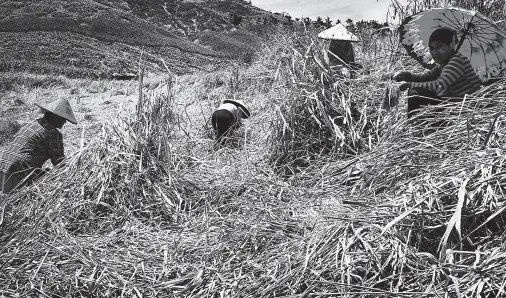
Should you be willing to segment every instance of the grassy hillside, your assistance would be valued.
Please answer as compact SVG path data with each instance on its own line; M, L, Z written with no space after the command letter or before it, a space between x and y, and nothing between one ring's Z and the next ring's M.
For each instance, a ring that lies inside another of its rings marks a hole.
M2 42L0 66L2 70L27 71L41 73L62 73L72 76L86 76L105 77L114 72L136 71L141 52L152 70L163 70L160 58L166 59L174 72L182 73L195 68L206 69L218 67L220 63L232 59L241 58L235 53L247 47L252 52L256 51L251 44L247 45L238 40L229 41L233 37L223 35L221 31L213 34L219 34L224 41L223 46L211 47L195 43L186 35L199 33L203 28L219 30L235 27L226 17L228 13L224 11L218 14L219 5L212 0L210 4L189 2L139 1L102 0L68 1L52 0L38 1L25 0L21 1L1 1L0 6L1 15L0 24L0 38ZM248 9L236 7L241 13L248 14L253 8ZM193 24L199 24L194 29L185 31L184 28L190 28ZM229 10L235 6L225 5Z

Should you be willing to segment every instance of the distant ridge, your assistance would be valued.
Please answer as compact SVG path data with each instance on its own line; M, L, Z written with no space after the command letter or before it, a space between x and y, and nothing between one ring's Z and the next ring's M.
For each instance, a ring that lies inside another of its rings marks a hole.
M38 73L66 74L71 77L107 77L116 72L135 71L142 53L143 59L151 70L163 70L159 59L163 57L175 73L184 73L196 69L211 69L234 59L251 60L244 54L251 55L262 38L257 33L249 31L241 26L250 25L270 14L241 0L211 0L193 1L171 0L30 0L17 1L5 0L0 3L0 71L26 71Z

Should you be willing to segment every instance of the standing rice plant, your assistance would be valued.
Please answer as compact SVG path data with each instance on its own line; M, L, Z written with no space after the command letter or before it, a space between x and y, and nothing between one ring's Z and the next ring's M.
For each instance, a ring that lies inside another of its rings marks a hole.
M371 149L382 133L382 126L386 125L385 118L380 109L382 94L375 92L385 83L381 81L384 74L379 72L370 74L359 73L356 78L349 78L331 69L324 61L325 42L315 39L310 33L294 38L288 46L278 48L275 76L278 87L287 89L286 96L277 107L278 116L274 125L274 132L271 144L272 156L272 163L286 173L294 173L307 166L322 156L331 156L335 158L344 158L357 155Z
M497 297L503 295L506 275L498 269L505 261L504 225L506 218L504 160L504 108L502 83L489 87L460 103L448 103L443 109L429 108L420 115L419 123L406 128L402 121L391 134L385 135L373 150L351 159L331 162L321 162L292 178L306 188L321 189L321 196L336 196L343 199L341 210L331 209L324 213L327 221L313 230L311 243L319 243L314 247L308 245L301 271L291 268L288 279L278 285L292 290L297 281L305 280L307 287L304 293L316 295L348 295L352 297L385 297L461 295L461 297ZM336 222L327 235L317 235L316 230L323 231L330 226L328 222ZM446 126L434 129L433 123L441 119L447 120ZM351 172L357 177L348 184L344 184ZM328 257L326 261L327 249L320 248L328 243ZM347 222L349 230L343 229Z
M52 237L62 239L107 233L117 230L132 220L154 227L161 226L180 221L184 216L182 209L192 209L192 203L186 199L196 189L191 182L185 180L176 170L185 167L185 159L178 157L183 155L172 148L171 143L177 123L177 118L172 110L173 101L171 90L171 83L166 83L165 95L155 96L146 96L136 117L113 120L103 126L101 136L85 146L83 140L79 151L68 157L63 165L51 171L29 187L21 189L11 195L1 196L0 203L3 217L0 230L0 281L2 288L11 290L15 293L30 292L29 280L39 272L44 273L52 285L54 292L60 294L79 293L81 287L86 287L86 282L76 282L74 287L72 280L60 280L39 267L35 273L25 270L29 263L19 263L18 260L28 260L36 258L43 263L48 262L61 252L62 248L49 248L39 249L47 242L54 243ZM72 254L79 254L80 245L70 249Z

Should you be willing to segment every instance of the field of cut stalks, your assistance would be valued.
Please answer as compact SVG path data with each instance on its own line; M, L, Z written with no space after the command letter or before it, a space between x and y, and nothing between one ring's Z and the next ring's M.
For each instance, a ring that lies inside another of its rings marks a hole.
M396 70L417 68L408 58L395 56L397 36L372 36L368 43L357 44L357 56L363 67L351 78L342 78L324 62L325 42L315 39L315 32L279 32L248 69L235 69L233 73L179 80L171 76L154 92L146 92L135 114L108 121L93 142L82 142L81 148L68 157L66 163L26 189L0 200L0 297L374 297L502 297L506 283L505 204L506 177L504 151L506 120L503 112L506 89L501 81L441 111L427 110L415 125L406 123L405 101L389 78ZM213 107L226 96L244 100L253 113L228 147L217 148L209 137L209 117ZM200 92L196 101L187 100L204 85L223 92ZM438 128L430 124L445 118L447 126Z

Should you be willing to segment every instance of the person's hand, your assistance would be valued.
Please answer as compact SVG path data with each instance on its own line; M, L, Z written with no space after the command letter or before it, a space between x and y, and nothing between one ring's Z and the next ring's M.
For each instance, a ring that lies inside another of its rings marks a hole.
M398 82L403 81L410 81L412 76L410 72L404 71L403 71L395 74L392 78L393 79Z
M409 82L404 82L399 86L399 90L402 91L404 91L410 88L411 87L411 83Z

